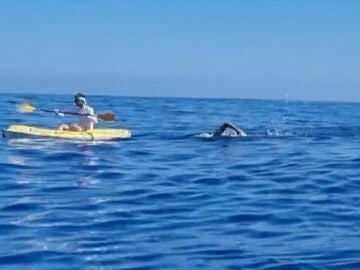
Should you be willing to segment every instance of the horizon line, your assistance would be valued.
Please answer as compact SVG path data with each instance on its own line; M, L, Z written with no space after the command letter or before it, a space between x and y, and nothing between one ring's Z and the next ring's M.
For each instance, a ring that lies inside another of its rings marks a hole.
M250 97L210 97L188 96L168 96L156 95L152 96L148 95L132 95L112 94L106 93L108 94L86 94L86 96L93 97L113 97L136 98L152 98L157 99L155 98L162 99L195 99L204 100L208 99L213 100L243 100L278 101L298 102L319 103L352 103L356 104L360 103L360 101L337 100L333 100L329 99L330 100L303 99L289 98L290 97L284 98L272 98ZM77 92L71 93L54 93L32 92L33 93L17 92L13 93L7 92L2 92L0 95L41 95L62 96L66 96L73 95Z

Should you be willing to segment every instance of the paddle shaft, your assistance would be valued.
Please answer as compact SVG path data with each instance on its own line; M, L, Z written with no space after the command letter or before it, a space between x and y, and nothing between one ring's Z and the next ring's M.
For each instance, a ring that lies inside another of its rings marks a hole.
M94 115L88 114L84 114L72 112L61 111L47 110L42 110L42 109L38 111L40 111L44 112L59 113L67 114L70 115L83 116L87 117L86 116L96 117L101 120L106 121L115 121L115 115L112 113L106 113Z
M22 104L24 105L18 107L17 110L21 112L31 112L38 111L50 113L60 113L69 115L73 115L87 117L96 117L101 120L106 121L115 121L115 114L111 113L111 112L100 114L95 115L91 114L83 114L74 112L62 111L56 110L52 110L38 109L34 107L27 103Z
M41 109L38 111L46 112L57 113L61 113L70 115L85 116L92 116L97 117L96 115L84 114L77 113L73 112L59 111L58 112L54 110L45 110Z

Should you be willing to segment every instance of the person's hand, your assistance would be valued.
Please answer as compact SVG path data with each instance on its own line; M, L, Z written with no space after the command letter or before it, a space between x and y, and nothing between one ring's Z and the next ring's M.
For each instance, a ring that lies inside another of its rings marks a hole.
M53 111L55 112L57 116L64 117L64 113L60 112L61 111L57 109Z

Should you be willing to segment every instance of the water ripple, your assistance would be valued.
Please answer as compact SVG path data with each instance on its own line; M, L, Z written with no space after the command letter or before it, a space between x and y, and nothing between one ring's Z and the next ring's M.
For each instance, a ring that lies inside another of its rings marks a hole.
M360 127L355 125L360 114L354 104L340 104L244 100L208 100L184 99L118 98L94 97L92 101L100 111L110 104L124 120L111 126L126 124L134 133L132 140L112 142L72 142L48 140L0 140L0 171L0 232L0 269L285 269L360 269L360 245L358 240L360 233L360 203L358 175ZM248 132L250 137L218 140L199 138L198 134L211 133L224 121L239 123ZM2 119L2 126L21 122L45 125L49 120L33 115L16 115ZM60 108L69 104L66 96L26 96L26 99ZM19 101L24 96L3 96L1 108L9 115L14 104L8 101Z

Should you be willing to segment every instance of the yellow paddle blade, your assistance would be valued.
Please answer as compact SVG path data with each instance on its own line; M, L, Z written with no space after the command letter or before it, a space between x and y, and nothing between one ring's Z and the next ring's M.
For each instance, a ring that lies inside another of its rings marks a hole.
M24 103L24 104L17 106L17 111L22 112L33 112L37 109L34 107L33 107L28 103Z
M97 118L102 120L105 121L115 121L115 114L113 113L102 113L104 114L99 114L98 113Z

